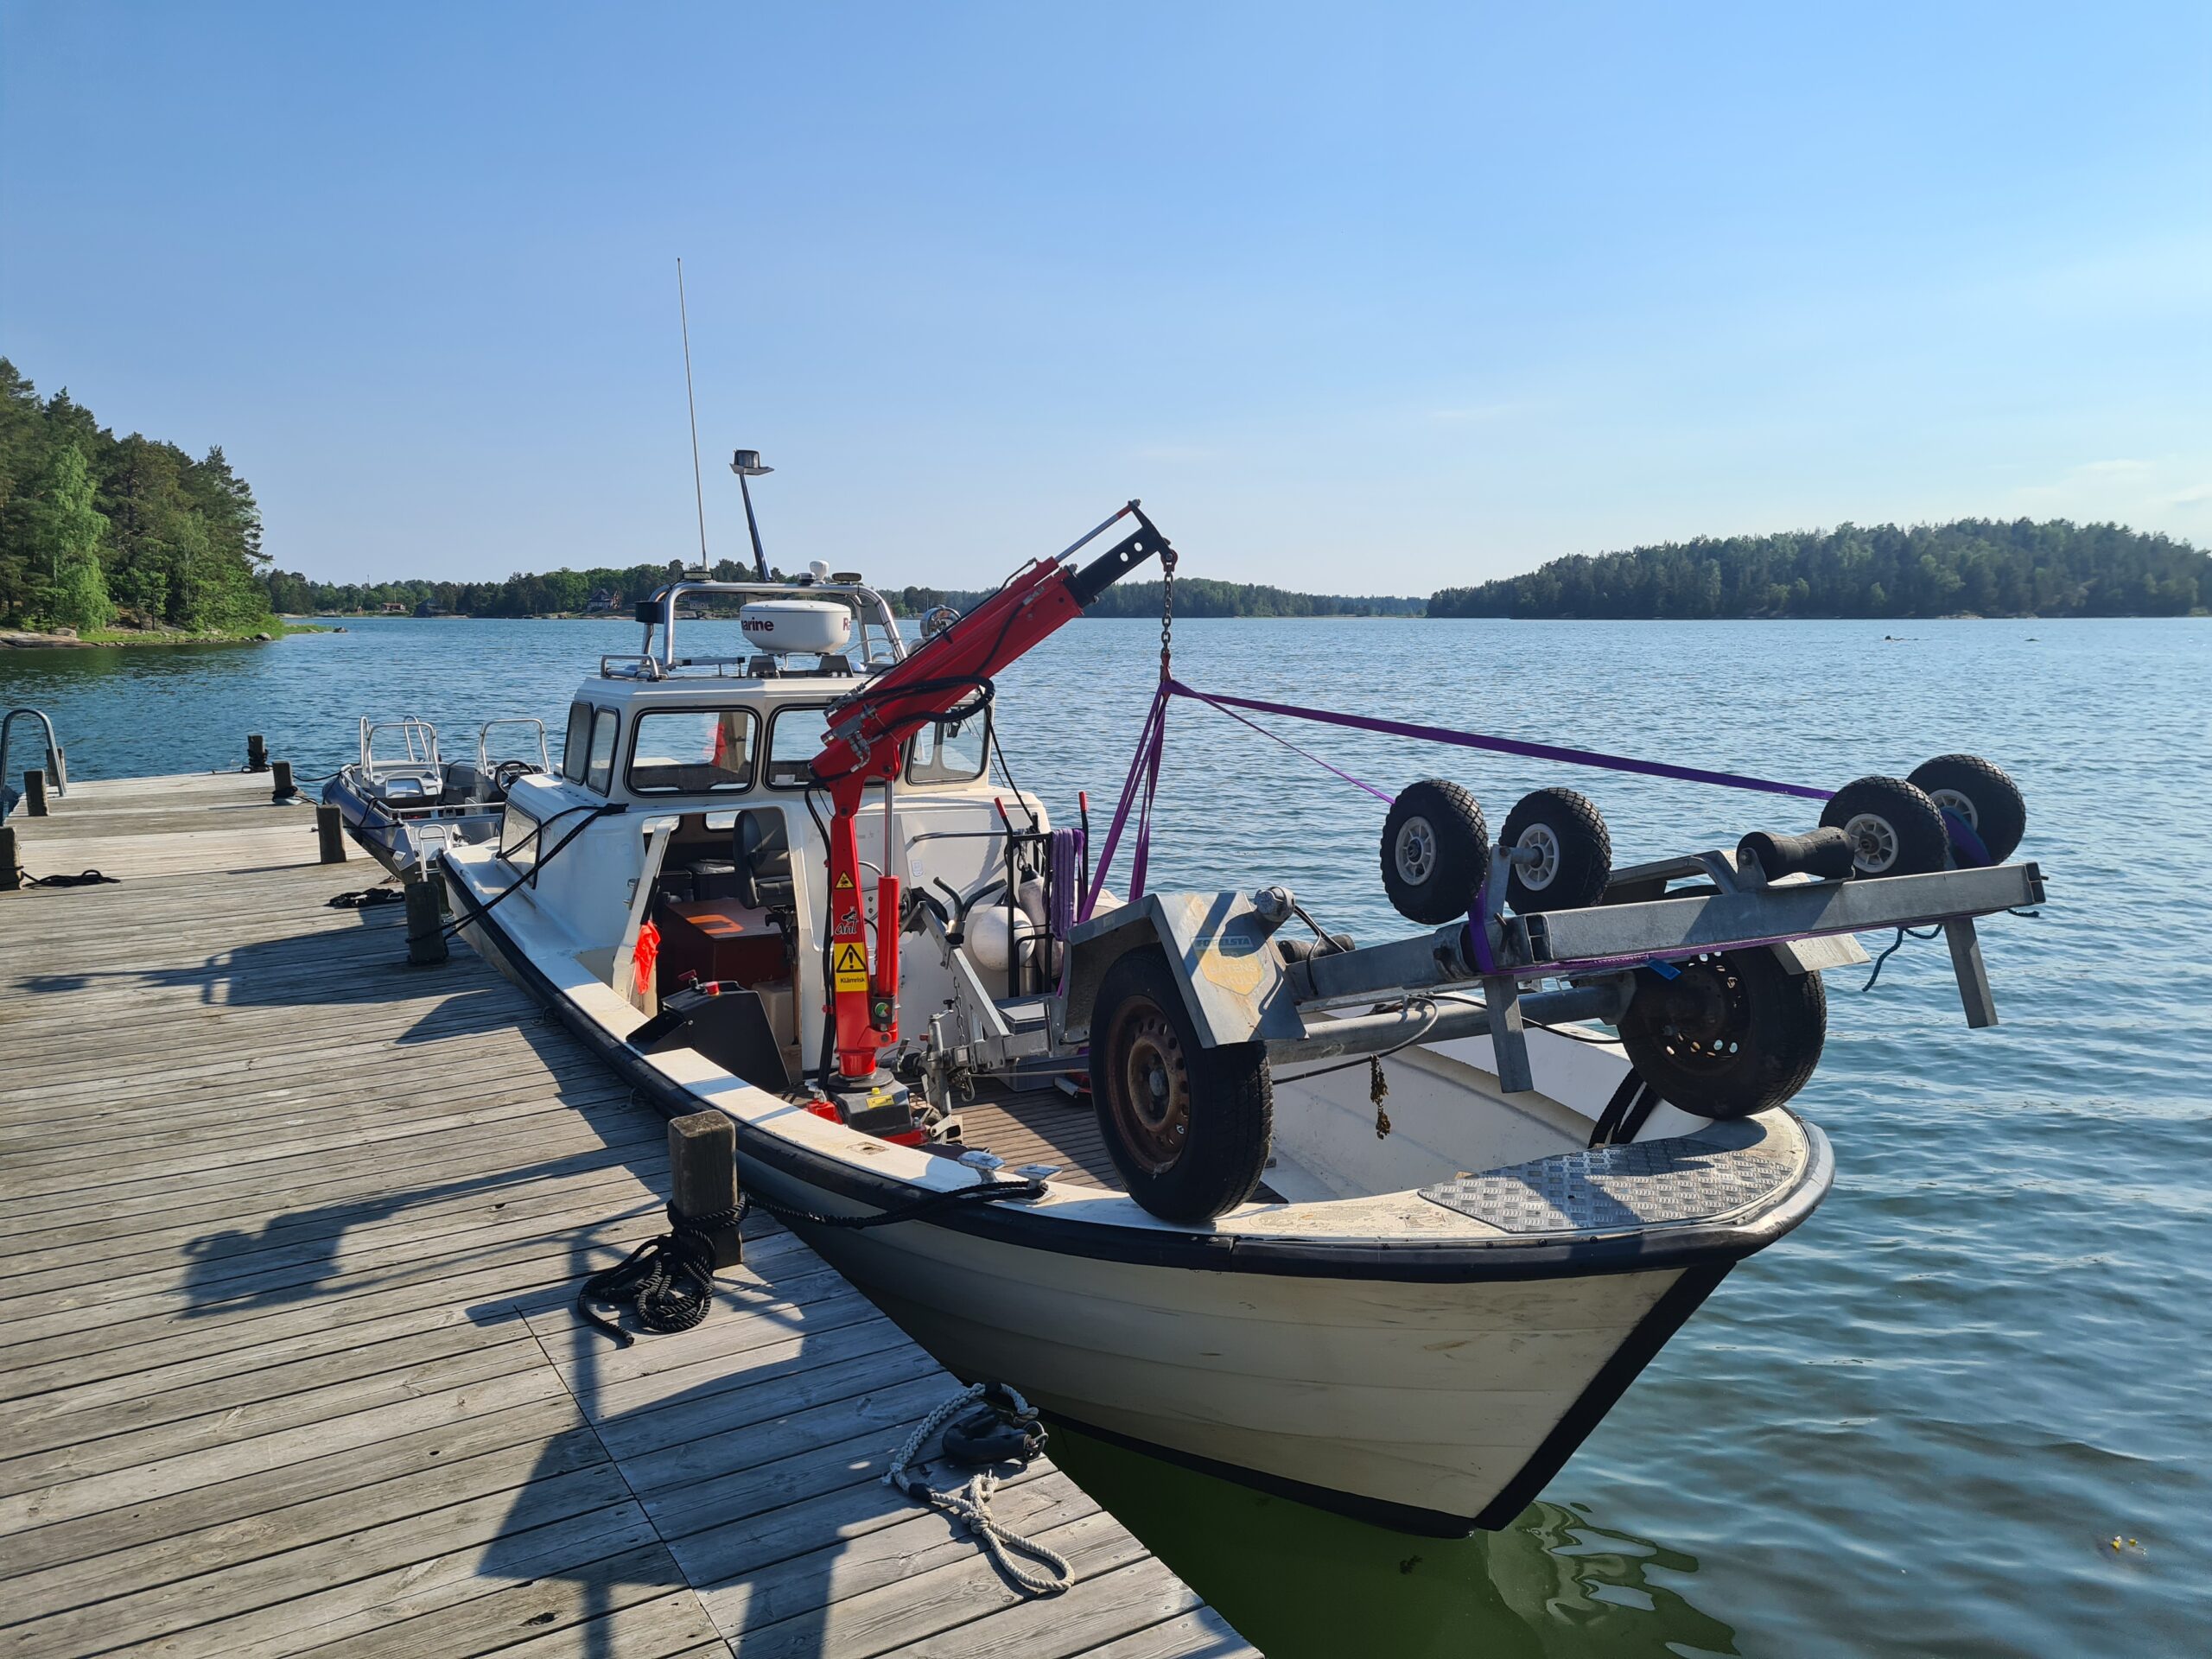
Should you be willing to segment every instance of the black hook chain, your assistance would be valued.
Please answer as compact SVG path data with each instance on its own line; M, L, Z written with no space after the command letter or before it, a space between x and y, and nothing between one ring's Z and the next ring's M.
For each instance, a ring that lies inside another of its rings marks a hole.
M1162 682L1172 678L1172 644L1173 588L1177 556L1172 548L1162 549L1163 594L1160 636L1161 643L1160 656Z

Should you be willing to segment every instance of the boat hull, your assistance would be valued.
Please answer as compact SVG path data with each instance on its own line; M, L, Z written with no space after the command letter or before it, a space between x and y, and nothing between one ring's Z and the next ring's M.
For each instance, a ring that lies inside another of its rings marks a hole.
M1834 1167L1824 1136L1802 1124L1802 1167L1764 1211L1712 1225L1547 1241L1402 1241L1100 1224L1018 1204L974 1205L864 1229L821 1224L820 1217L862 1217L913 1202L918 1189L810 1147L734 1112L741 1183L963 1380L1009 1382L1061 1421L1252 1485L1408 1532L1451 1536L1510 1526L1733 1263L1794 1229L1825 1195ZM472 944L547 1006L665 1116L723 1109L692 1092L604 1025L534 960L448 861L449 883Z
M1402 1530L1449 1536L1510 1525L1727 1269L1726 1266L1512 1281L1415 1283L1191 1271L1025 1249L917 1224L862 1233L799 1224L796 1230L963 1380L1010 1378L1051 1416L1215 1473ZM751 1180L780 1185L772 1172L753 1169Z

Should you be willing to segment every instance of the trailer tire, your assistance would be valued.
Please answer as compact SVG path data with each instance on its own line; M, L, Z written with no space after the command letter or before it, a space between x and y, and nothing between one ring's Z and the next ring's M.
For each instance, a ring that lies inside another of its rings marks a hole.
M1824 1045L1827 1005L1820 973L1790 974L1768 948L1714 952L1673 964L1677 975L1670 981L1649 969L1638 974L1637 992L1619 1024L1620 1039L1637 1072L1663 1098L1690 1114L1724 1122L1781 1105L1801 1090L1817 1067Z
M1908 781L1927 793L1941 811L1955 814L1979 839L1993 863L2003 863L2018 848L2024 834L2026 816L2024 798L2016 784L2004 770L1976 755L1956 753L1936 757L1922 764L1909 775ZM1968 868L1982 861L1953 840L1957 863Z
M1850 783L1831 798L1820 818L1821 826L1842 829L1853 842L1854 877L1888 877L1932 873L1944 869L1949 844L1948 830L1936 804L1915 785L1896 778L1872 775Z
M1542 788L1526 794L1508 816L1499 845L1511 850L1527 849L1540 854L1540 861L1533 866L1511 865L1507 898L1518 913L1581 908L1599 903L1611 878L1611 847L1609 832L1595 804L1577 791L1563 788Z
M1123 954L1107 971L1097 992L1089 1057L1091 1091L1103 1139L1131 1195L1150 1213L1170 1222L1193 1223L1213 1218L1246 1201L1261 1179L1273 1133L1271 1081L1262 1042L1203 1048L1165 955L1155 946Z
M1397 797L1387 817L1380 845L1382 882L1392 906L1408 919L1431 926L1467 916L1489 868L1490 849L1486 823L1479 805L1470 791L1445 779L1416 780Z

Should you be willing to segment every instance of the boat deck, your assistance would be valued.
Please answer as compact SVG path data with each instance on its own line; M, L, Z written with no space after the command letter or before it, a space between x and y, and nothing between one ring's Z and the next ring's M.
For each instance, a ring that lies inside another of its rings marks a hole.
M1216 1613L1066 1477L1042 1460L1000 1492L999 1517L1070 1555L1077 1587L1041 1603L1016 1596L967 1536L880 1484L886 1459L954 1381L794 1236L762 1220L702 1326L620 1350L573 1320L575 1282L664 1226L665 1126L486 965L461 948L439 967L407 968L400 908L331 909L330 896L382 877L366 859L318 867L312 812L267 804L265 775L76 784L48 818L10 820L34 874L102 868L120 885L0 893L0 1277L11 1317L0 1364L0 1620L10 1650L29 1654L553 1656L1090 1655L1103 1659L1252 1653ZM1048 1161L1081 1162L1080 1135L1052 1123ZM996 1123L976 1142L1023 1156Z
M1051 1088L1007 1093L979 1090L976 1100L958 1102L956 1111L962 1121L964 1147L988 1150L1004 1159L1009 1166L1045 1165L1058 1166L1058 1179L1088 1184L1121 1192L1126 1186L1108 1153L1089 1096L1073 1097Z

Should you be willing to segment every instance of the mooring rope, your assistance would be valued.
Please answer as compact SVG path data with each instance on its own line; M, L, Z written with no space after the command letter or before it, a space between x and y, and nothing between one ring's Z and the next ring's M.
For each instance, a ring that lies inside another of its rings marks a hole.
M702 1322L712 1306L716 1232L741 1222L743 1205L703 1217L683 1217L671 1204L667 1211L672 1230L645 1241L620 1264L588 1277L579 1290L574 1305L578 1317L627 1349L636 1338L587 1305L594 1301L632 1306L640 1324L650 1332L668 1333L692 1329Z
M966 1407L995 1394L1005 1402L989 1407L1001 1419L1024 1420L1033 1428L1037 1414L1017 1391L1003 1384L976 1383L944 1402L925 1416L893 1455L883 1482L912 1499L953 1517L978 1539L999 1570L1024 1592L1039 1597L1058 1595L1072 1586L1076 1577L1071 1562L1048 1546L1005 1526L990 1514L990 1503L1001 1480L992 1468L980 1468L961 1491L941 1492L908 1471L930 1438ZM1027 1555L1049 1570L1040 1574L1013 1559L1014 1550ZM1039 1430L1033 1444L1042 1445Z

